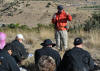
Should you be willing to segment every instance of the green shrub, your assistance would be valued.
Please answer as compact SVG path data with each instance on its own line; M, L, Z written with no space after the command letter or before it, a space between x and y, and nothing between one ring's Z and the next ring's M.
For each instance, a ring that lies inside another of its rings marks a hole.
M97 13L93 13L91 18L88 20L86 22L84 29L85 31L89 31L93 30L100 29L100 12L95 12Z
M77 16L77 14L72 14L72 18L76 18Z
M51 3L49 2L46 6L48 9L50 7Z
M87 6L79 7L76 9L81 9L86 10L84 9L88 10L90 9L91 10L100 10L100 5L95 5L91 6Z
M31 4L26 4L26 7L29 7L30 5Z
M84 29L84 24L75 24L77 25L73 25L73 27L69 26L69 30L67 31L72 32L77 32L78 30L78 32Z
M100 30L100 12L96 12L92 14L92 17L85 21L85 24L78 24L71 26L69 26L69 30L67 31L74 32L75 32L83 30L84 31L89 31L87 32L94 30ZM74 16L75 16L75 15L74 14Z
M25 29L29 29L29 26L25 25L22 25L18 28L25 30Z
M80 8L100 8L100 5L95 5L97 6L86 6Z
M14 23L8 25L8 27L12 29L18 28L19 26L19 24L12 24Z

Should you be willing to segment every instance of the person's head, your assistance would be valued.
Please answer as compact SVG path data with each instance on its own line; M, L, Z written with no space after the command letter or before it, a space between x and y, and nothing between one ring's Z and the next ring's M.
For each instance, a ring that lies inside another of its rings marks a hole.
M22 34L17 34L16 36L16 40L18 40L21 44L23 42L24 38Z
M39 45L42 45L44 47L53 47L57 44L53 43L52 42L50 39L45 39L47 40L43 40L45 41Z
M10 43L7 43L5 47L4 48L5 52L6 50L11 56L12 54L12 46L11 48Z
M74 46L77 47L82 48L83 40L80 38L78 37L74 39Z
M2 32L0 32L0 50L2 50L6 44L6 34Z
M9 55L12 55L12 50L8 50Z
M54 59L50 56L44 56L46 55L42 56L41 56L38 63L38 67L39 71L54 71L56 68L56 64Z
M57 7L58 13L61 13L63 9L63 6L62 5L58 5Z

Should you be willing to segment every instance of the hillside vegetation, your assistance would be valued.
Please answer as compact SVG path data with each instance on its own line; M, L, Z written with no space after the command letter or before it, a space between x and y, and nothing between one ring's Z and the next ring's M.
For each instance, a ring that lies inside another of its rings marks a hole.
M54 13L57 12L57 8L56 10L57 5L61 4L62 5L64 6L65 11L70 13L73 17L73 19L71 23L72 24L79 24L77 23L83 24L86 19L88 19L88 17L92 15L90 14L94 11L96 10L92 10L92 11L87 9L87 10L82 9L82 7L87 6L93 5L97 5L98 1L99 0L95 0L96 3L94 4L91 3L90 5L87 1L86 3L82 2L85 0L76 0L78 1L74 0L74 1L78 3L69 3L67 2L72 2L72 0L68 1L67 0L63 1L59 0L54 1L56 0L48 1L40 1L24 0L26 1L22 0L0 0L4 2L3 5L1 1L0 8L0 23L3 24L8 24L15 23L24 24L30 26L36 27L38 23L39 24L47 24L47 25L51 23L51 19ZM88 1L91 2L93 1Z
M100 21L100 13L96 13L92 15L93 16L89 18L84 25L78 25L76 26L75 24L74 28L72 27L70 27L69 32L68 31L69 37L68 47L70 50L73 46L73 41L75 37L81 37L84 41L84 49L89 51L90 52L98 67L97 67L95 71L99 71L98 70L100 66L100 57L99 53L100 55L99 49L100 51L100 37L99 39L100 33L100 23L99 25ZM53 42L55 42L54 35L54 30L53 25L44 25L38 24L37 26L39 27L35 27L31 28L27 26L18 24L10 24L10 25L2 27L1 29L0 27L0 32L5 32L7 35L7 42L12 42L10 41L14 40L15 37L17 33L22 33L24 35L25 39L24 43L26 48L28 52L33 54L34 56L34 51L37 49L41 48L40 43L42 43L44 39L45 39L49 38L53 40ZM26 60L22 62L22 66L23 65L29 69L30 71L34 71L35 67L34 69L34 57L27 59ZM63 56L64 52L62 52L64 51L60 52L60 55ZM85 30L85 28L88 29L90 30ZM87 27L92 27L90 28ZM55 47L54 48L55 50Z
M100 69L100 37L99 39L100 33L100 3L99 5L100 1L98 0L73 0L48 0L50 1L44 0L46 1L41 0L37 1L37 0L0 0L0 32L5 32L7 35L7 41L8 43L15 39L16 35L16 34L20 33L24 35L25 39L24 43L25 47L30 54L31 52L34 56L34 51L37 49L41 48L40 43L42 43L44 39L50 38L54 43L55 41L54 32L54 26L51 22L52 17L55 12L57 11L56 6L60 4L64 6L64 10L72 15L73 20L70 22L68 22L69 29L68 32L69 37L68 40L68 47L70 50L73 46L73 42L74 38L79 37L80 37L84 40L83 49L88 50L91 54L97 66L96 70L94 71L99 71ZM22 62L22 66L23 64L25 67L31 71L33 71L35 70L34 65L34 57L30 58L29 58ZM63 56L64 52L63 50L61 53L60 51L60 55ZM56 50L56 47L52 48Z

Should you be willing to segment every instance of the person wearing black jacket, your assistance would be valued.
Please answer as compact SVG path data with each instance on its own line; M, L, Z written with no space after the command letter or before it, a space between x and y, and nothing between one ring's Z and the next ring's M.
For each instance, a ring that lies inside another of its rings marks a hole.
M24 59L26 59L28 56L28 52L26 52L26 50L23 44L22 43L24 39L22 34L18 34L15 39L15 40L10 43L7 45L6 45L5 49L9 48L10 47L11 47L12 53L12 55L18 64Z
M11 55L12 54L9 48L8 51L4 50L4 49L6 42L5 43L6 38L6 34L2 32L0 32L0 71L20 71L18 66L17 65L16 61L15 61Z
M74 43L75 47L65 52L65 53L59 67L57 70L58 71L90 71L94 69L94 62L90 55L87 51L82 49L82 44L83 42L81 38L75 38Z
M50 56L54 59L56 63L56 67L58 67L60 63L61 59L61 58L59 54L56 50L52 49L51 47L55 46L54 42L53 44L52 41L50 39L46 39L46 41L45 39L43 43L40 44L43 46L41 49L37 49L35 52L35 64L37 65L39 60L41 56L46 55L46 56Z
M0 71L20 71L18 66L16 62L13 58L13 57L9 55L9 53L4 50L0 50Z

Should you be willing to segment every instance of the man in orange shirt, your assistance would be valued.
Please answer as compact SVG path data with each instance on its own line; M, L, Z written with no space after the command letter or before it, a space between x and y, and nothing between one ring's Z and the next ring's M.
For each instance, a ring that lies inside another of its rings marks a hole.
M55 33L56 45L58 48L58 49L62 50L62 45L64 46L64 50L66 50L67 46L68 36L67 32L68 28L67 29L68 25L67 27L67 21L71 21L72 20L72 16L64 11L63 7L64 6L60 5L57 7L58 11L58 12L54 14L53 18L52 19L52 23L55 24ZM62 43L63 44L61 44L61 43Z

